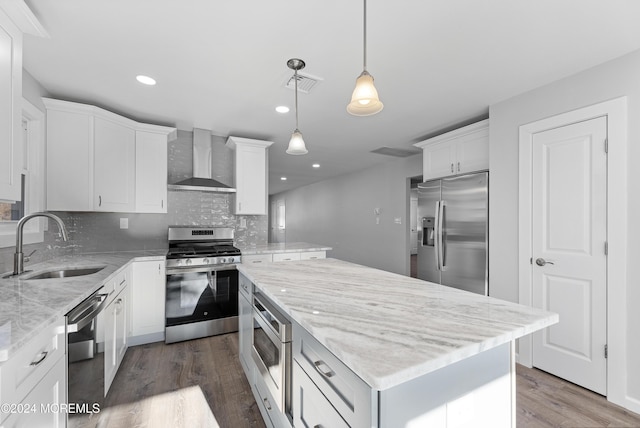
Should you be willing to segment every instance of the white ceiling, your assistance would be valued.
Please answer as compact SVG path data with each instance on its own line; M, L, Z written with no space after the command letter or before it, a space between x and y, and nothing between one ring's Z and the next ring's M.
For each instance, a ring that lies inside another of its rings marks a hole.
M209 129L216 135L231 135L275 141L269 152L271 194L370 166L391 158L369 152L382 146L415 150L412 144L451 127L487 117L489 105L640 48L640 0L368 0L368 70L374 77L385 110L371 117L354 117L345 112L356 80L362 70L363 50L362 40L363 2L358 0L297 1L293 0L25 0L50 34L50 40L25 36L24 68L55 97L95 104L131 118L190 130L194 127ZM295 126L294 93L283 86L292 73L285 64L293 56L306 61L305 73L324 79L308 94L299 94L300 127L310 153L303 156L285 155L286 145ZM137 84L135 75L144 73L158 80L155 88ZM273 109L280 104L291 106L291 113L281 115ZM319 170L310 166L320 162Z

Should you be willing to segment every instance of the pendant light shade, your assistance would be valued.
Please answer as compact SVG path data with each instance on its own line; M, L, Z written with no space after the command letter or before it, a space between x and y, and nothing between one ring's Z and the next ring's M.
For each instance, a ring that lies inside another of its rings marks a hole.
M295 100L296 128L292 134L286 153L293 155L303 155L308 153L301 133L298 128L298 90L297 86L298 80L297 71L305 67L305 61L294 58L287 61L287 66L294 71Z
M366 21L366 0L364 0L364 39L363 71L356 80L356 86L353 92L351 102L347 105L347 110L350 114L358 116L367 116L375 114L379 112L383 109L383 104L379 99L377 91L374 85L374 79L368 72L366 68L367 56L366 30L367 26Z

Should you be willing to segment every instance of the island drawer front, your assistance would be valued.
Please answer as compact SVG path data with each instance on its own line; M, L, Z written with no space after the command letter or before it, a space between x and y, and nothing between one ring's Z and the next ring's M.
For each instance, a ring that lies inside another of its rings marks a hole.
M293 392L294 426L309 427L318 427L349 428L349 426L318 388L300 367L297 363L293 362Z
M305 260L322 259L326 258L326 251L310 251L306 252L301 252L300 255L300 260Z
M273 260L274 262L283 261L294 261L299 260L301 259L300 254L301 253L295 252L288 252L284 253L274 253L273 256Z
M242 274L239 274L239 290L242 295L248 300L251 301L253 292L253 283Z
M65 319L61 317L49 326L45 328L35 337L26 344L7 361L0 366L0 403L20 403L65 353Z
M335 356L304 329L297 324L293 322L293 355L295 360L336 410L349 425L353 427L370 426L372 417L372 397L373 393L370 387Z
M256 263L254 264L261 263L271 262L273 261L272 254L257 254L253 255L242 255L242 263L245 264Z

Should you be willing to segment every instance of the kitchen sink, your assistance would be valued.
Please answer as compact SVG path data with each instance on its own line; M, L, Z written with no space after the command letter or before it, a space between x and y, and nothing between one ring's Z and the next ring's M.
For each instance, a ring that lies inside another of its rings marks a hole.
M105 268L105 266L101 266L97 267L78 268L58 269L53 269L26 276L21 279L27 280L50 279L59 278L63 278L81 276L90 275L98 272Z

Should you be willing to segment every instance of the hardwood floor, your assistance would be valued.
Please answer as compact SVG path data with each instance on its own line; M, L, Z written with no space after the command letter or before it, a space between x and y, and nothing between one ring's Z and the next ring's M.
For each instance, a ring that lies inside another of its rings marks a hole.
M517 364L517 428L575 427L640 427L640 416L625 409L609 402L602 396L537 369L530 369Z
M167 345L158 343L133 347L128 350L108 396L106 405L99 415L99 427L127 428L132 427L162 427L261 428L265 426L238 359L238 334L229 334ZM640 416L608 402L601 396L536 369L530 369L517 365L517 428L577 427L640 427Z

